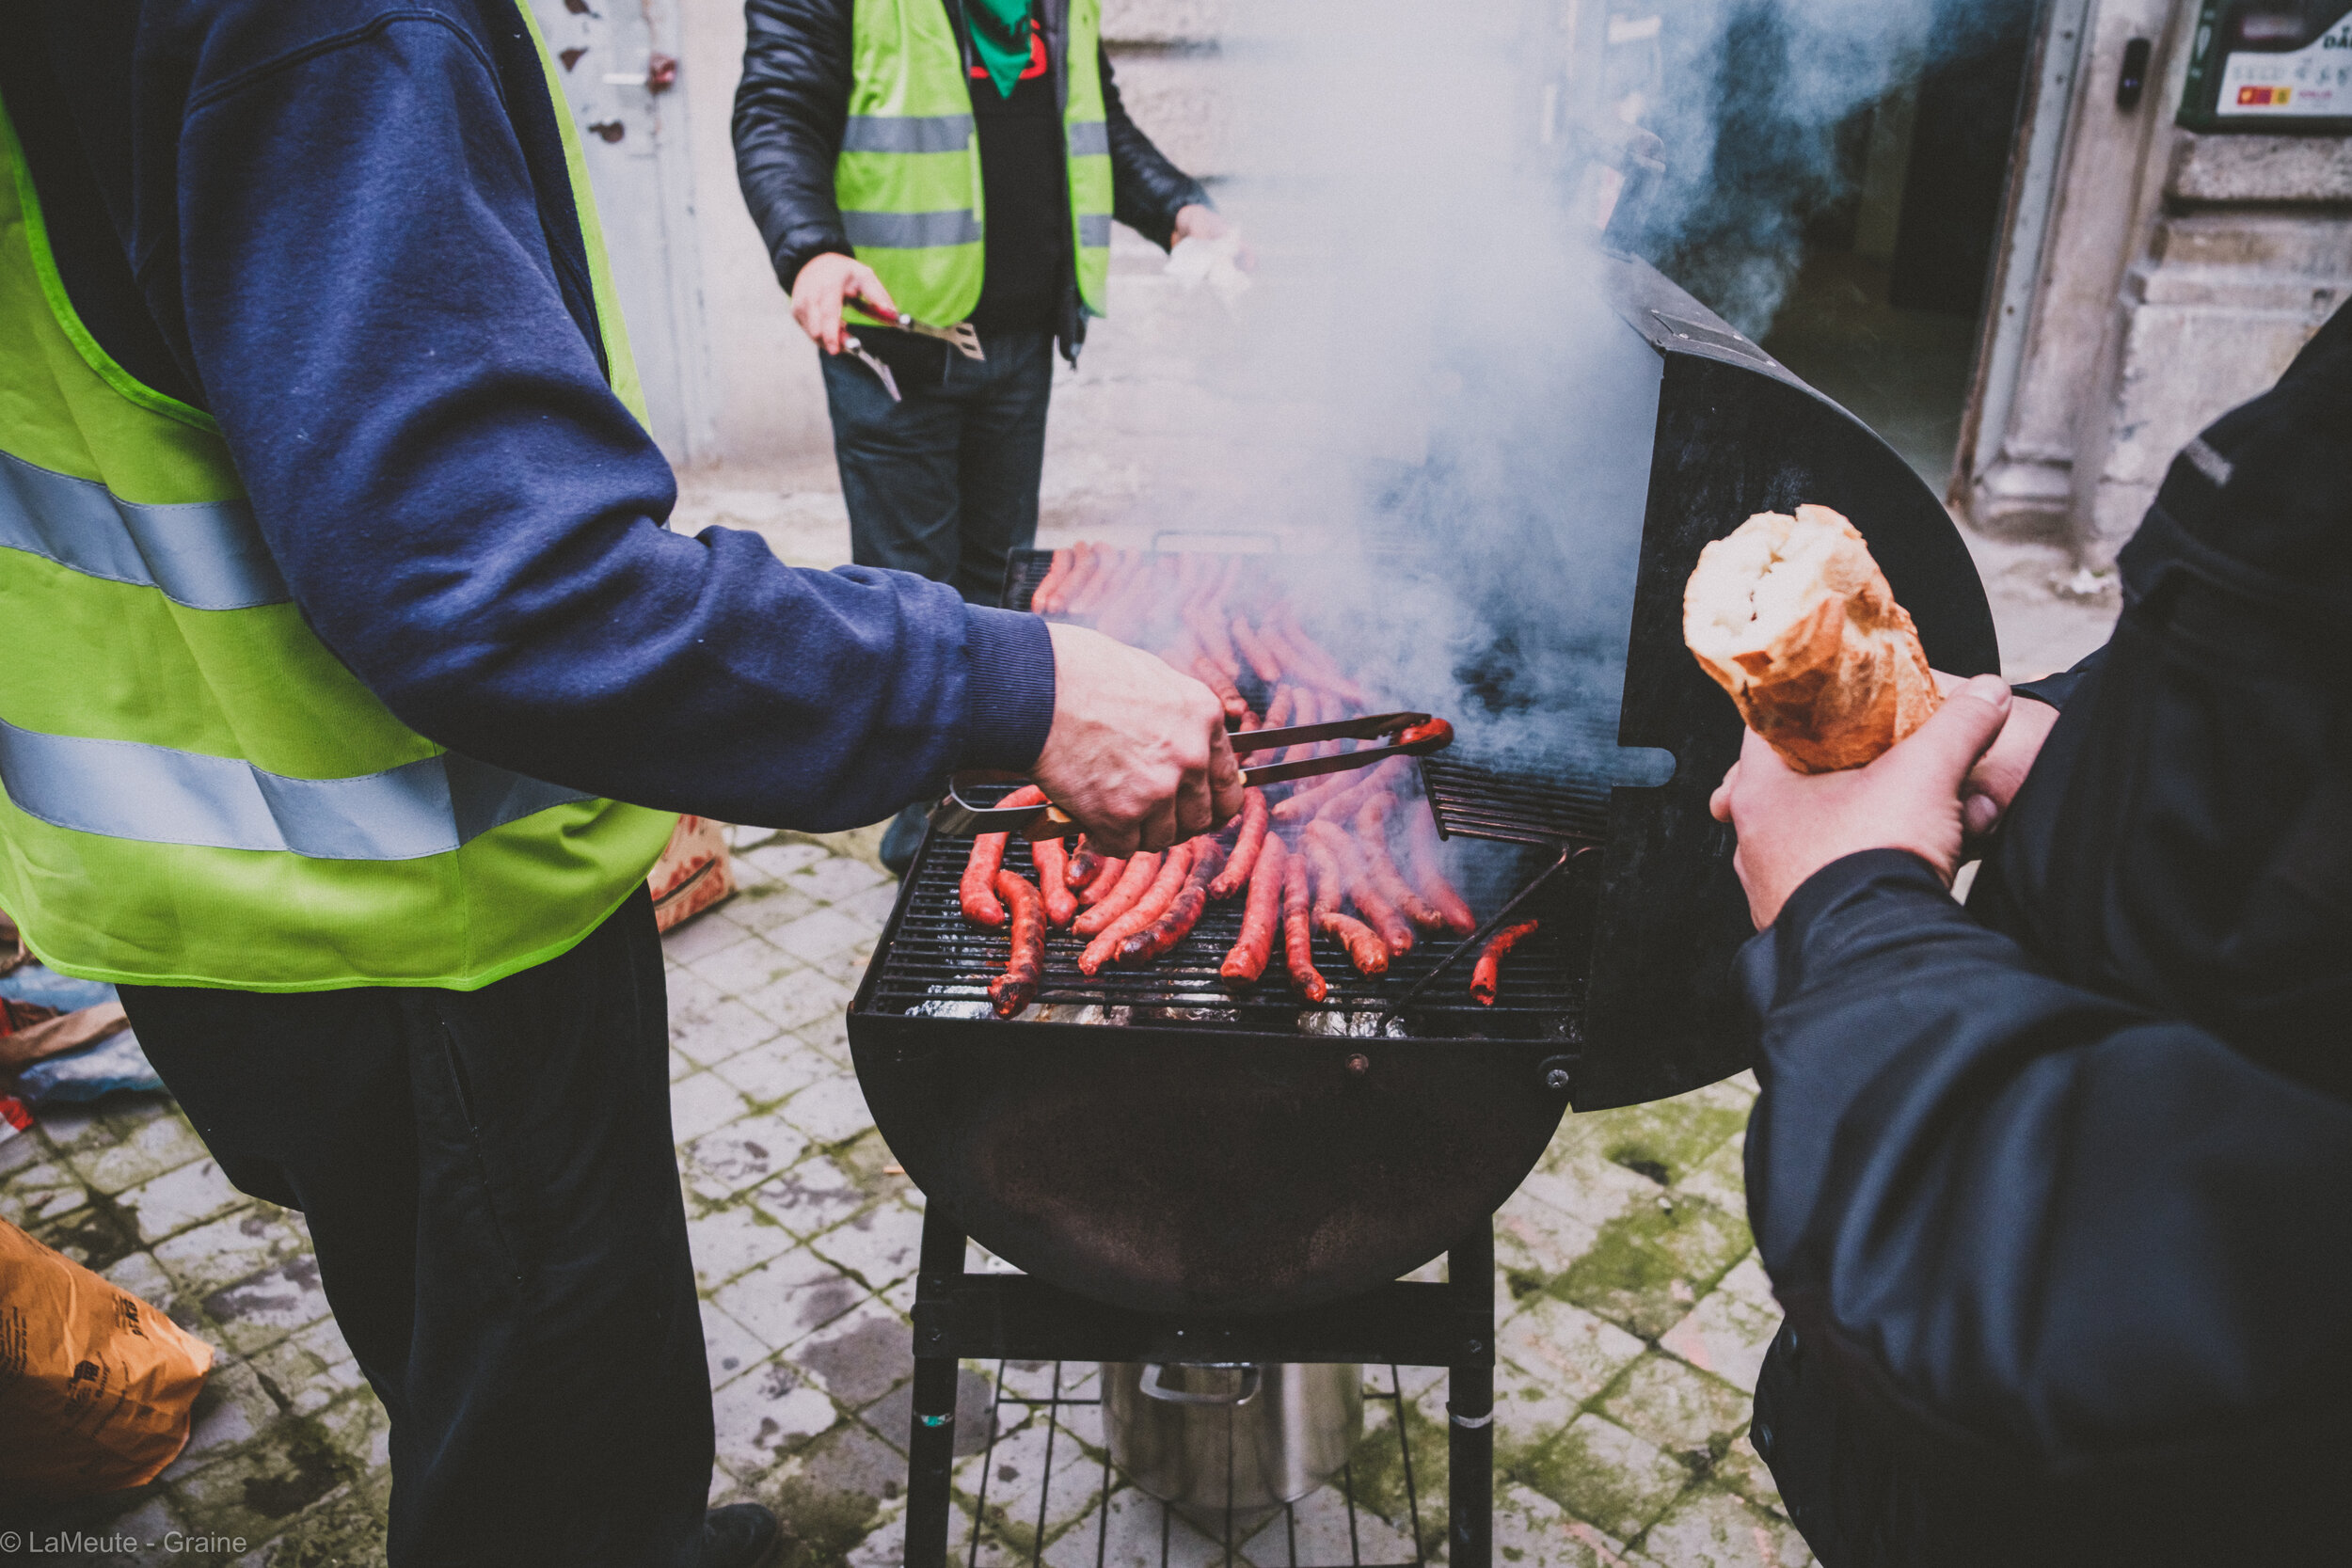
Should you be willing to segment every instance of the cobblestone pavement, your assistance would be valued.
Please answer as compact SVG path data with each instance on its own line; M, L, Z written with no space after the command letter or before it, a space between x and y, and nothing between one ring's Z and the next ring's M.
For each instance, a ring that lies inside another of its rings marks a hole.
M792 1564L897 1561L920 1195L894 1170L850 1069L842 1014L896 894L859 835L826 841L744 832L740 895L669 937L675 1127L700 1281L719 1438L713 1498L765 1500L789 1523ZM1499 1216L1498 1553L1512 1564L1792 1567L1810 1560L1745 1437L1749 1389L1777 1316L1743 1222L1740 1142L1753 1085L1739 1080L1653 1106L1567 1119L1541 1165ZM166 1309L220 1350L186 1452L154 1485L45 1514L40 1528L126 1534L154 1548L47 1560L325 1568L381 1562L387 1421L329 1318L301 1218L235 1192L168 1101L119 1098L94 1112L58 1111L0 1148L0 1214ZM1121 1565L1158 1561L1161 1511L1113 1477L1105 1499L1099 1425L1083 1406L1054 1426L1053 1485L1041 1499L1049 1422L1018 1396L1045 1392L1052 1368L1010 1368L983 1474L993 1367L967 1375L960 1561L980 1508L979 1562L1024 1562L1042 1526L1046 1562ZM1408 1560L1404 1465L1394 1429L1401 1409L1427 1544L1442 1550L1443 1374L1406 1368L1392 1400L1368 1400L1366 1438L1350 1471L1364 1561ZM1343 1500L1330 1488L1296 1511L1299 1562L1349 1561ZM1170 1523L1171 1563L1204 1564L1222 1549L1178 1519ZM1280 1520L1241 1548L1255 1565L1290 1561ZM1092 1367L1071 1365L1063 1393L1084 1396ZM167 1549L172 1530L218 1549ZM1391 1392L1389 1368L1371 1368L1372 1392Z

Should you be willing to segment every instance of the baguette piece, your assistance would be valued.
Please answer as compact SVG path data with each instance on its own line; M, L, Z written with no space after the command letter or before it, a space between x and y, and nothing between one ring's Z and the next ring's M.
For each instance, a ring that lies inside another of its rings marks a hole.
M1824 506L1800 505L1793 515L1767 512L1752 516L1731 534L1706 546L1686 587L1684 639L1700 664L1732 697L1746 723L1799 772L1820 773L1864 766L1914 731L1937 710L1941 697L1911 616L1897 601L1865 542L1846 517Z

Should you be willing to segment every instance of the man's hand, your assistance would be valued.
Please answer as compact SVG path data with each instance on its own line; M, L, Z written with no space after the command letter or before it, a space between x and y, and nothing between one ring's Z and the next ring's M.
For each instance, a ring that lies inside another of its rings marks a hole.
M793 318L810 339L831 355L843 353L846 331L843 316L845 300L858 297L894 313L897 306L871 268L849 256L830 252L817 255L803 266L792 287Z
M1961 863L1963 835L1962 786L1996 742L2014 705L2008 685L1994 676L1979 676L1950 689L1942 707L1924 726L1865 768L1812 776L1798 774L1759 736L1748 731L1741 754L1709 801L1715 818L1732 823L1739 836L1735 863L1759 931L1773 923L1787 898L1817 871L1848 855L1881 847L1907 850L1926 860L1949 885Z
M1190 203L1179 209L1168 243L1170 249L1188 239L1217 240L1234 232L1232 225L1212 208L1200 203ZM1233 259L1234 265L1245 273L1254 271L1256 263L1255 254L1245 241L1237 245Z
M1031 773L1047 796L1087 828L1090 841L1106 855L1130 855L1137 847L1159 850L1224 822L1242 808L1240 768L1228 743L1219 699L1203 685L1150 655L1082 627L1056 623L1050 628L1056 654L1056 702L1052 729Z
M2030 697L2014 700L2001 733L1966 778L1963 790L1963 821L1970 838L1984 838L1994 831L2012 802L2058 717L2058 709ZM1938 673L1938 682L1947 693L1958 686L1958 679Z

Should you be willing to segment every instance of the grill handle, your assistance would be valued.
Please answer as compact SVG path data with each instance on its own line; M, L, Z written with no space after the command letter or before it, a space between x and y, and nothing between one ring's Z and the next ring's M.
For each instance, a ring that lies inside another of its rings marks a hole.
M1138 1389L1146 1398L1168 1403L1198 1406L1237 1407L1248 1404L1258 1393L1262 1385L1262 1369L1255 1363L1200 1363L1192 1364L1219 1369L1240 1369L1243 1372L1240 1394L1231 1397L1219 1394L1199 1393L1168 1387L1160 1378L1168 1364L1147 1364L1139 1377Z

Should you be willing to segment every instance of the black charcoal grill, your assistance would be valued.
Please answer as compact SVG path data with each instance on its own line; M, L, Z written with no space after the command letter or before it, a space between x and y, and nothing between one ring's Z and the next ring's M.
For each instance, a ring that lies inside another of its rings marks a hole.
M1819 501L1848 515L1866 536L1938 668L1965 675L1999 668L1991 614L1966 549L1936 498L1885 444L1643 262L1617 258L1608 267L1614 328L1581 402L1562 411L1558 438L1586 476L1573 501L1578 549L1623 562L1577 585L1622 624L1622 699L1609 740L1672 755L1672 777L1645 788L1465 746L1420 763L1442 831L1499 845L1542 928L1512 956L1496 1007L1470 1003L1466 962L1428 984L1447 947L1425 942L1379 982L1361 981L1324 937L1315 955L1332 993L1322 1006L1299 1004L1273 973L1253 998L1228 997L1216 968L1239 930L1239 901L1213 907L1175 953L1144 970L1079 975L1074 940L1056 933L1037 1011L1009 1022L990 1016L984 986L1005 962L1007 941L960 919L956 886L971 840L932 835L919 853L847 1021L856 1069L880 1131L929 1203L916 1317L918 1372L909 1561L942 1552L955 1358L1357 1360L1449 1366L1454 1370L1454 1562L1484 1563L1491 1357L1491 1216L1543 1154L1562 1115L1680 1094L1742 1069L1728 961L1750 929L1726 830L1708 817L1707 799L1740 746L1737 713L1681 645L1681 591L1701 546L1755 513ZM961 1275L965 1235L1024 1271L1025 1277ZM1033 551L1015 558L1005 602L1024 609L1049 559ZM1445 572L1446 557L1406 532L1399 571ZM1393 1283L1451 1248L1454 1286ZM1016 838L1006 863L1028 874L1027 847ZM1264 572L1313 568L1268 556Z

